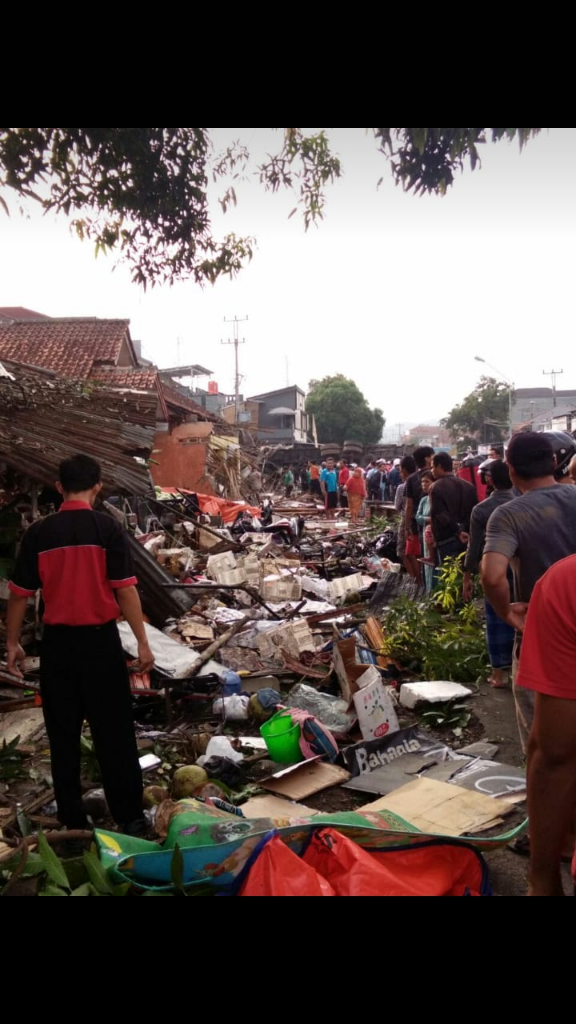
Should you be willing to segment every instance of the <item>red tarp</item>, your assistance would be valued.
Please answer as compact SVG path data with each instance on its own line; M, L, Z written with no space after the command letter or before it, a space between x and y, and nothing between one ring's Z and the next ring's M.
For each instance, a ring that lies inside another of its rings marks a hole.
M229 525L234 523L239 513L246 511L253 516L260 518L261 514L261 510L240 501L233 501L189 491L182 489L180 493L176 488L167 488L163 487L162 492L167 494L176 495L179 493L186 494L190 494L195 493L202 513L213 516L220 516L225 525Z

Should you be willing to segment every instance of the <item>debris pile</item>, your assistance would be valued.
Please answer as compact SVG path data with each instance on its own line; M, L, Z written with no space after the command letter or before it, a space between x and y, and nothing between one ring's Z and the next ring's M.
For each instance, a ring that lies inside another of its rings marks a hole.
M252 854L265 835L281 838L281 850L264 844L279 878L282 849L291 853L305 874L302 855L308 836L321 852L331 843L344 852L389 851L401 840L411 846L463 835L477 850L500 846L511 837L500 833L502 824L524 798L524 774L474 750L456 749L430 730L426 716L433 709L438 727L447 722L460 743L473 716L475 692L465 671L458 679L458 665L467 659L461 647L452 672L437 681L422 674L428 615L440 633L443 616L398 569L394 526L350 528L347 522L325 523L313 505L291 503L289 516L266 500L261 507L180 492L114 502L110 509L130 531L150 624L146 630L157 664L149 677L132 677L134 713L146 787L144 798L151 839L136 840L113 833L86 735L84 778L107 892L70 892L62 882L60 894L201 894L219 891L253 895ZM0 673L0 743L0 884L11 884L16 852L47 858L38 829L58 830L37 690L38 662L30 660L23 691L14 690L15 680ZM126 622L118 627L128 662L136 656L136 643ZM27 638L34 657L38 633L35 607L31 606ZM410 607L413 644L403 632L402 610ZM37 871L26 884L46 887L55 883ZM448 631L474 628L447 616L443 624ZM335 889L332 869L314 870ZM370 893L380 895L381 878Z

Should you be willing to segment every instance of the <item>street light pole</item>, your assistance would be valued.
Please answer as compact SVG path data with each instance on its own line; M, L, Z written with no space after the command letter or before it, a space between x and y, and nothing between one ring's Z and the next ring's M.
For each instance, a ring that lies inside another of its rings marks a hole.
M482 363L499 375L508 385L509 409L509 430L510 438L512 438L512 416L513 394L515 387L513 381L498 369L481 357L475 356L475 361Z

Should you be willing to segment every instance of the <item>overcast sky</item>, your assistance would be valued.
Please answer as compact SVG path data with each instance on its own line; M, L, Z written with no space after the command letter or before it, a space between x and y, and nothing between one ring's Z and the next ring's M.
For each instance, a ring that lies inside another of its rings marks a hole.
M549 129L519 153L517 143L483 147L483 169L461 175L446 198L407 196L393 184L388 165L362 127L329 130L344 167L344 178L329 189L324 223L306 233L298 216L288 219L295 197L266 195L256 180L239 189L239 206L223 217L215 204L213 223L216 236L232 231L258 238L253 263L234 281L223 280L213 287L184 284L144 291L131 283L127 267L114 267L114 258L94 258L92 246L72 238L65 220L43 217L35 210L26 220L18 215L16 202L7 195L12 212L10 220L0 211L0 305L21 305L55 316L129 317L133 336L143 341L144 354L162 366L176 364L180 338L180 357L211 367L222 391L233 391L233 351L219 343L232 335L223 318L250 316L240 330L247 343L241 350L244 394L278 389L288 381L306 389L309 379L339 372L354 378L372 404L383 408L388 425L436 421L473 388L483 368L473 358L480 354L521 387L548 385L542 370L564 370L557 387L576 387L576 359L572 322L576 196L574 185L576 129ZM258 156L280 145L280 136L265 128L214 129L218 143L241 137Z

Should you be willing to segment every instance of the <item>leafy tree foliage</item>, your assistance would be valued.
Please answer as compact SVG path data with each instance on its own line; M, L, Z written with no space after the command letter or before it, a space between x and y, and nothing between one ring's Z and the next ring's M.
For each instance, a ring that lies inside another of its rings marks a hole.
M467 444L471 437L477 441L490 443L502 441L507 434L509 419L510 388L502 382L492 377L483 376L474 390L465 398L461 404L454 407L442 423L451 433L454 440L464 439Z
M354 381L342 375L338 375L310 382L307 403L307 411L315 415L320 443L334 442L341 444L346 440L357 440L367 445L378 442L381 438L385 420L381 409L370 409L367 400Z
M418 194L434 192L444 194L453 183L455 171L463 169L467 159L473 170L481 163L480 147L489 141L496 142L506 138L510 140L517 138L521 147L534 135L540 132L541 128L375 128L374 132L383 153L389 157L396 182L406 190Z
M224 210L236 202L236 181L247 173L256 173L265 188L274 192L284 187L295 191L302 210L306 229L324 215L325 187L343 173L339 158L331 151L327 128L310 132L300 128L275 129L283 134L279 149L261 167L251 169L249 152L240 140L222 153L214 153L210 128L0 128L0 188L12 190L21 198L35 199L47 211L61 212L70 218L79 236L94 241L97 250L115 250L130 264L134 280L143 285L193 278L197 283L213 282L222 275L234 276L252 256L253 239L228 235L219 241L213 238L209 213L208 190L210 182L224 181L225 189L219 200ZM406 191L444 193L468 160L474 170L480 161L480 146L486 142L518 138L521 146L541 128L374 128L368 130L390 163L394 178ZM7 212L8 204L0 197L0 202Z

